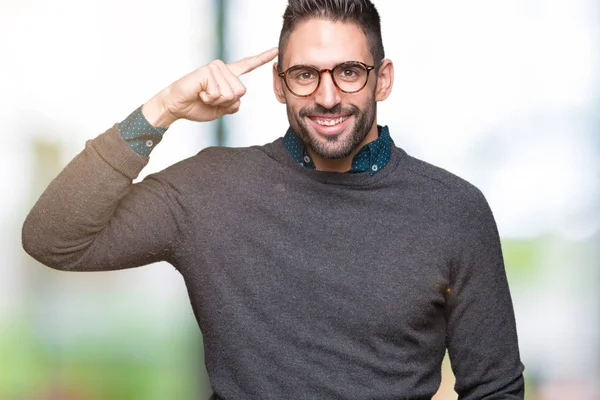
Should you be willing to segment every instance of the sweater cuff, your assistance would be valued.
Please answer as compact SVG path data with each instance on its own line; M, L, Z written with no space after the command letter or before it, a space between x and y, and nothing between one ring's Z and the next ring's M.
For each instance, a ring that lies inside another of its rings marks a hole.
M87 142L87 146L92 147L98 154L104 160L115 169L132 180L136 178L144 167L148 164L149 159L131 150L131 147L122 139L117 123L114 126L94 139Z
M163 136L167 129L163 127L154 127L145 117L142 112L142 106L140 106L123 121L118 126L122 139L125 140L129 147L133 149L137 153L143 156L148 156L158 143L162 140Z

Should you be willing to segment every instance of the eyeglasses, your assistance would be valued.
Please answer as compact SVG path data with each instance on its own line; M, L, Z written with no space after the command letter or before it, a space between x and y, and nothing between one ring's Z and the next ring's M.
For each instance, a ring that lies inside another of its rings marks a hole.
M333 82L338 89L345 93L349 94L358 92L364 88L368 81L369 73L376 67L357 61L349 61L337 65L330 69L318 69L314 67L305 65L299 65L293 66L285 71L278 74L284 81L291 93L299 97L308 97L314 94L319 88L321 81L321 77L324 72L329 72Z

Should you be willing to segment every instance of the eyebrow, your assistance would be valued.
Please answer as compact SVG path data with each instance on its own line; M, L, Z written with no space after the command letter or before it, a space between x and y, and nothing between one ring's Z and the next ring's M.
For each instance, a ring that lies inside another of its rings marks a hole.
M307 64L301 63L292 65L287 68L288 69L299 66L302 66L311 67L317 70L328 69L333 69L338 66L343 64L348 63L360 62L365 64L368 65L366 62L357 60L347 60L334 64L332 68L321 68L315 65L311 64Z
M315 65L311 64L310 64L301 63L292 65L287 69L291 68L301 66L311 67L318 70L321 69Z

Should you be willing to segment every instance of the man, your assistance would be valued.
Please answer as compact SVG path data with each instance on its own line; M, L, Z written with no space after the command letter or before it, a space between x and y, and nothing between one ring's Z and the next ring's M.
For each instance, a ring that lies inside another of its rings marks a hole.
M523 381L513 312L495 222L483 195L468 182L411 156L394 145L387 127L377 125L376 103L389 97L394 78L393 63L384 56L378 12L369 0L289 0L278 48L231 64L215 61L175 81L126 119L91 141L49 186L27 218L23 230L24 248L34 257L52 268L73 271L117 270L167 260L183 275L195 315L204 336L206 364L215 399L430 399L440 384L440 364L447 348L457 380L456 389L461 399L523 399ZM238 111L245 89L238 77L270 61L280 54L272 69L276 99L286 105L290 127L284 137L265 145L246 148L211 148L132 185L164 131L177 119L209 121Z

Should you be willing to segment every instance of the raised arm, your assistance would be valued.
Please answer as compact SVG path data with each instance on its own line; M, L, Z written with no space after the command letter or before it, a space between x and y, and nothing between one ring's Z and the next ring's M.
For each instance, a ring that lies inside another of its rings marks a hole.
M186 228L179 206L183 200L158 173L137 184L132 183L149 160L123 136L118 124L86 144L85 149L71 161L46 189L25 220L22 232L23 247L32 257L52 268L77 271L110 270L134 267L162 260L171 261L176 242ZM178 119L209 121L238 111L245 88L238 77L272 60L277 54L277 48L231 64L215 61L188 74L157 94L142 107L142 116L151 126L167 128Z

